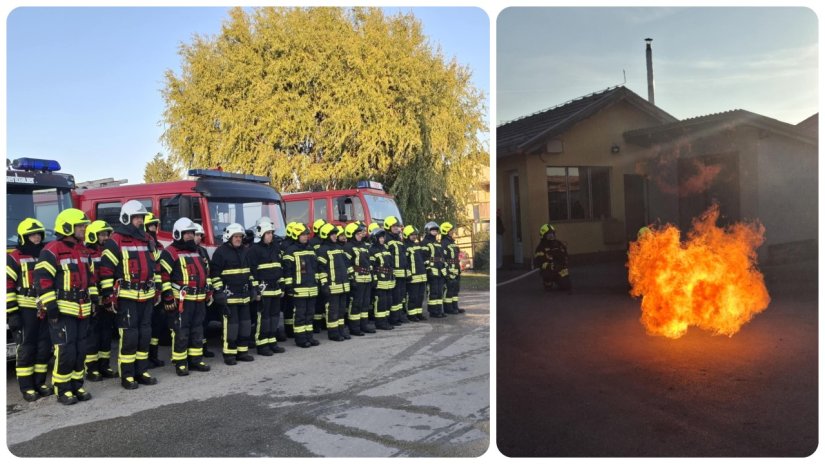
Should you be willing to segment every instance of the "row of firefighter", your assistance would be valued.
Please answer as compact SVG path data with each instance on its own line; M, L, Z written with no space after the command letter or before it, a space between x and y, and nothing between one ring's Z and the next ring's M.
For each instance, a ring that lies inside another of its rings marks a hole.
M222 243L210 257L202 245L203 227L187 218L180 218L173 226L173 242L165 247L155 239L159 220L138 201L124 202L115 229L100 219L92 222L82 211L72 208L62 211L55 220L56 240L44 244L45 228L37 219L26 218L18 225L18 246L7 255L7 322L17 345L16 374L24 400L31 401L55 394L59 403L69 405L92 399L83 382L117 377L127 391L158 382L148 369L166 364L158 356L158 342L165 332L171 335L171 362L178 376L211 369L203 359L216 356L206 346L205 330L213 310L223 323L221 354L226 365L253 361L252 348L263 357L286 351L277 343L292 338L298 347L307 348L321 344L313 336L325 328L330 340L341 341L394 328L405 323L425 321L424 306L431 319L465 312L459 308L460 266L451 223L427 222L422 235L415 226L401 224L396 217L386 217L382 225L354 222L342 227L319 220L311 225L315 234L310 240L307 224L288 223L285 238L275 235L273 221L263 216L255 225L255 243L244 243L245 229L238 223L225 227ZM112 361L112 341L118 336L116 365ZM54 356L50 387L47 383L50 357Z

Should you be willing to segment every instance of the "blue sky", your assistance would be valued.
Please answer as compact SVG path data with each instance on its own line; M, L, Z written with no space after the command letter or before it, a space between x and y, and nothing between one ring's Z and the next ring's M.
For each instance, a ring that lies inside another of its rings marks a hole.
M187 8L17 8L10 13L6 20L7 42L6 81L7 87L7 157L11 159L24 156L57 159L65 172L73 173L78 182L109 177L140 183L146 163L158 152L168 153L159 140L163 130L160 124L164 107L160 91L165 70L170 69L179 75L180 59L177 53L180 43L189 43L194 34L207 35L218 33L228 9L215 7ZM386 8L387 13L410 12L420 19L432 44L439 44L446 57L453 57L472 70L475 85L487 94L489 111L490 80L489 19L483 10L476 8Z
M737 8L511 8L503 10L497 18L496 70L497 80L497 124L536 112L623 82L622 69L626 72L626 86L646 99L647 92L644 38L653 38L653 61L656 105L680 119L736 109L743 109L794 124L818 112L818 27L816 13L806 8Z

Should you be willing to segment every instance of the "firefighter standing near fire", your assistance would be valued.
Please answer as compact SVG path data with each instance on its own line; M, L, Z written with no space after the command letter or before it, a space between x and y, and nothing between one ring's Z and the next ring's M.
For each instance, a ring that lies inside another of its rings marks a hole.
M457 314L465 312L464 310L459 308L459 302L460 280L461 272L459 255L460 251L454 240L454 226L449 222L445 222L440 225L440 230L442 237L442 247L445 253L446 269L446 279L445 284L446 288L444 300L443 299L444 312L450 314Z
M19 387L25 400L30 402L52 394L51 389L46 384L48 362L51 356L49 330L48 322L38 314L36 288L34 279L36 262L44 247L45 229L41 222L32 218L26 218L17 226L18 243L14 250L7 254L7 297L7 323L17 346L16 357L16 373Z
M420 243L425 249L425 253L427 272L427 291L428 295L427 310L431 318L441 318L446 317L443 304L444 292L444 279L446 275L446 265L444 255L444 251L437 237L439 230L439 225L434 222L429 222L424 226L425 234L424 238Z
M167 321L164 312L164 306L160 300L160 294L156 295L155 305L152 314L150 346L149 351L149 368L165 366L165 362L158 357L159 339L167 329ZM157 239L157 229L159 225L159 219L150 211L144 219L144 229L149 237L156 266L155 273L155 281L156 289L160 289L160 276L159 259L163 246Z
M334 225L329 223L322 226L319 230L319 236L323 241L317 251L318 273L320 288L319 298L323 301L326 317L326 327L329 339L333 341L343 341L350 337L344 333L344 312L346 308L346 293L350 292L349 275L349 268L344 250L338 244L338 228Z
M277 345L276 335L280 316L283 280L280 240L276 240L274 224L269 217L263 217L258 220L254 230L256 237L259 241L251 246L248 252L249 265L253 278L252 286L257 286L260 297L258 303L257 320L254 340L258 354L265 356L271 356L276 353L283 353L285 349Z
M172 234L173 240L172 244L161 252L159 263L161 280L162 302L168 326L172 336L171 357L177 376L187 376L190 370L206 372L211 369L203 360L203 320L206 314L206 304L209 278L208 269L198 250L198 246L195 242L196 224L188 218L184 217L174 222Z
M204 317L202 326L203 330L203 341L202 345L203 349L203 356L206 358L211 358L215 356L214 353L207 349L207 331L209 323L209 310L213 302L213 294L211 282L211 277L209 265L210 261L209 255L207 249L201 245L205 232L201 224L195 223L195 236L194 240L198 251L206 268L206 273L210 278L207 283L207 287L206 312Z
M389 216L384 219L384 227L386 234L386 245L392 256L393 264L393 272L395 279L395 285L392 291L392 305L390 309L390 323L394 325L401 325L402 323L409 322L406 311L406 282L410 274L408 259L405 245L402 236L403 225L395 216Z
M324 316L325 312L323 298L320 297L316 298L312 324L314 333L320 333L324 326ZM313 235L309 240L308 244L310 248L317 253L319 248L324 240L319 236L320 228L328 223L323 219L319 218L314 221L312 227ZM320 293L320 284L318 289Z
M546 290L551 290L555 284L561 290L571 290L571 284L567 262L568 258L567 249L563 242L556 239L555 228L549 224L545 224L540 227L540 233L541 239L536 249L533 262L534 267L540 269L542 282Z
M357 222L352 222L345 227L345 235L348 239L344 249L352 270L350 282L351 291L350 295L348 324L350 335L360 336L366 333L375 333L375 328L369 324L370 293L372 280L371 266L369 248L364 239L367 230L363 225Z
M304 348L321 344L313 336L313 315L318 295L317 260L316 254L308 244L309 238L309 232L304 224L295 222L287 230L287 236L291 239L287 245L282 258L282 264L284 271L284 281L286 292L292 299L294 310L294 338L297 346Z
M103 305L100 299L97 303L93 305L93 315L90 321L90 327L87 350L85 361L86 379L93 382L100 381L104 378L113 378L117 375L110 366L112 336L115 325L115 318L114 309L109 305ZM105 244L113 230L105 221L95 219L86 229L85 245L95 269L96 281L99 286L100 278L100 263Z
M252 285L252 277L246 254L247 250L243 245L245 230L241 224L233 223L224 228L223 238L224 243L215 250L210 267L215 302L223 313L223 353L225 365L235 365L237 361L247 362L255 360L248 352L251 339L251 319L249 302L257 297L257 288Z
M91 395L83 388L85 354L93 299L98 301L98 292L94 280L94 271L87 252L83 244L86 228L91 222L82 211L70 207L57 215L54 229L59 238L47 244L41 252L35 268L35 281L40 304L44 309L48 320L55 358L52 379L58 402L66 406L91 399Z
M395 279L392 266L392 256L385 246L386 232L376 223L369 225L370 238L372 243L370 249L370 258L372 266L373 279L372 288L372 296L376 329L385 330L391 330L395 327L389 322L390 310L393 299L392 292L395 285Z
M418 243L419 232L413 225L407 225L403 230L408 261L410 268L410 275L407 281L406 288L407 294L408 316L411 321L422 321L427 319L423 314L423 302L425 287L427 280L427 271L425 263L425 256L426 248Z
M119 218L121 223L106 243L100 263L100 290L105 305L113 306L117 311L116 322L120 337L118 363L122 386L127 389L137 389L139 384L152 385L157 384L157 379L148 373L152 312L157 292L155 281L155 272L156 266L150 237L144 231L143 222L149 211L137 200L129 200L122 206Z

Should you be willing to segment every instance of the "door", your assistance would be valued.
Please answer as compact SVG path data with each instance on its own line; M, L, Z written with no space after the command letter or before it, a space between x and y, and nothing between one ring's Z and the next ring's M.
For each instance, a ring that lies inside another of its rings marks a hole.
M523 264L524 260L521 222L519 176L515 171L510 174L511 218L512 221L511 225L513 244L514 264Z
M649 224L648 217L647 192L646 183L644 177L640 175L630 174L624 174L624 200L625 214L626 236L628 242L636 240L638 232L640 228Z

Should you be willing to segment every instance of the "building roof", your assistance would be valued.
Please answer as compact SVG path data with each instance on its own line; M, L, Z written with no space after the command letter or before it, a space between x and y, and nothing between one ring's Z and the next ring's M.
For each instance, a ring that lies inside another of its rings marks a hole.
M817 137L797 126L741 109L736 109L729 111L701 116L661 125L628 131L623 134L625 141L641 146L648 147L660 143L666 143L683 136L709 134L723 130L731 129L738 126L748 126L780 134L797 139L806 143L817 144Z
M558 135L610 105L623 100L632 104L664 122L677 121L675 118L623 86L616 86L603 91L590 94L533 114L504 123L497 127L497 157L503 157L524 152L546 140Z
M796 125L796 127L812 136L817 137L818 135L818 113L816 113Z

